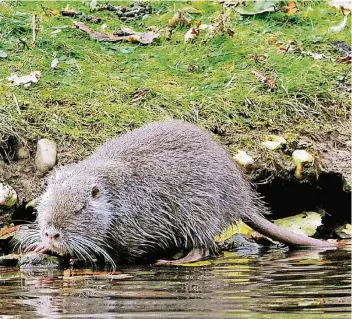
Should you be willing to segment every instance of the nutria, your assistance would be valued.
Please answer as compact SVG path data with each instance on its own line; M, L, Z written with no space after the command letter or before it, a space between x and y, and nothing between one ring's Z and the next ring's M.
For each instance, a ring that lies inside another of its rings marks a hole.
M100 255L111 261L122 257L132 262L151 256L161 256L155 253L176 249L198 252L215 250L214 236L220 233L235 221L241 219L257 231L274 239L293 246L330 246L329 243L283 230L263 218L269 211L245 178L228 152L204 130L192 124L179 121L166 121L149 124L113 139L100 147L89 157L77 163L68 165L54 171L37 207L37 227L22 238L22 245L29 249L35 247L41 251L50 250L56 252L67 253L91 260L93 255ZM111 256L112 251L116 253L116 258ZM192 257L200 258L196 252Z

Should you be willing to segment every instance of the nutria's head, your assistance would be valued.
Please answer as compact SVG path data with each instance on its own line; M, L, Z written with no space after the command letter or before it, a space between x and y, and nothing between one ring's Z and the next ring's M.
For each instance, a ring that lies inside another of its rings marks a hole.
M109 260L106 250L107 245L106 241L109 228L112 218L112 210L107 191L97 176L93 173L83 169L76 165L72 165L56 170L51 176L48 181L48 185L37 206L38 215L37 220L39 231L40 241L40 245L43 250L48 250L59 253L68 253L77 257L90 260L95 255L102 255Z

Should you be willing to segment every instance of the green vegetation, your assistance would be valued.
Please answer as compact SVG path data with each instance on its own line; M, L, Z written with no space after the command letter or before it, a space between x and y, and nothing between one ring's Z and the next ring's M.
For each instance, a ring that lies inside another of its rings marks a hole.
M12 124L23 138L33 142L38 136L50 137L61 143L65 141L77 145L81 151L89 150L98 143L115 134L139 126L143 123L170 117L196 122L222 136L229 142L247 143L250 148L251 138L243 138L254 133L289 133L308 134L314 137L333 131L338 121L347 118L349 97L344 88L343 79L348 82L349 65L334 60L341 55L331 44L340 41L350 44L350 26L338 33L327 33L328 26L338 25L343 18L341 12L321 1L308 1L296 4L301 12L290 17L283 11L260 16L242 17L230 9L230 27L235 35L221 34L207 40L205 31L193 42L184 43L184 35L189 28L177 27L171 39L167 40L167 32L163 32L157 42L147 46L129 43L99 43L91 39L83 32L73 28L73 18L46 14L47 9L62 9L67 3L56 1L10 1L0 3L0 34L1 50L7 53L7 58L0 58L0 106L7 109ZM165 27L178 8L191 6L199 10L201 14L188 14L194 24L198 20L207 25L223 11L222 5L214 2L151 2L154 12L146 19L140 19L122 24L114 13L108 11L90 12L89 1L70 2L71 8L101 17L101 24L89 24L93 28L100 31L103 23L107 24L106 32L112 32L124 25L138 31L145 31L147 26ZM11 85L6 79L14 72L20 77L36 70L43 72L39 82L27 87ZM283 52L274 44L281 41L285 46L290 41L295 41L294 46L303 48L305 52L321 53L325 56L319 60L300 52ZM276 77L277 88L271 91L254 76L253 69L268 77ZM33 13L39 16L39 33L35 46L31 46ZM131 94L140 89L150 89L149 93L136 103L131 103ZM56 69L50 67L54 58L61 60ZM28 47L21 42L24 37ZM238 142L238 133L243 136ZM14 95L19 103L17 108ZM61 32L53 34L58 28Z

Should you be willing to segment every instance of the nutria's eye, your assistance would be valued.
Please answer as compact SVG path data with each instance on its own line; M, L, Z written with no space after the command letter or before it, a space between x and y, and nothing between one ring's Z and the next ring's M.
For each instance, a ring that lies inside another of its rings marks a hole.
M100 190L98 186L99 185L95 185L92 187L91 194L94 199L99 197L100 195Z

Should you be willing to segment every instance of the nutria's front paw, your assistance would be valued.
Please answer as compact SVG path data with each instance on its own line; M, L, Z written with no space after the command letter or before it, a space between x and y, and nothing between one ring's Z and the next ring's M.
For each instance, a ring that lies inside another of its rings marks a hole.
M46 246L42 243L38 243L37 245L33 246L30 250L35 252L38 253L43 253L43 254L48 252L49 251L47 247L44 247Z
M156 265L177 265L189 263L196 262L203 259L204 258L209 256L209 252L208 250L194 249L195 250L191 250L185 257L179 259L173 260L157 260Z

